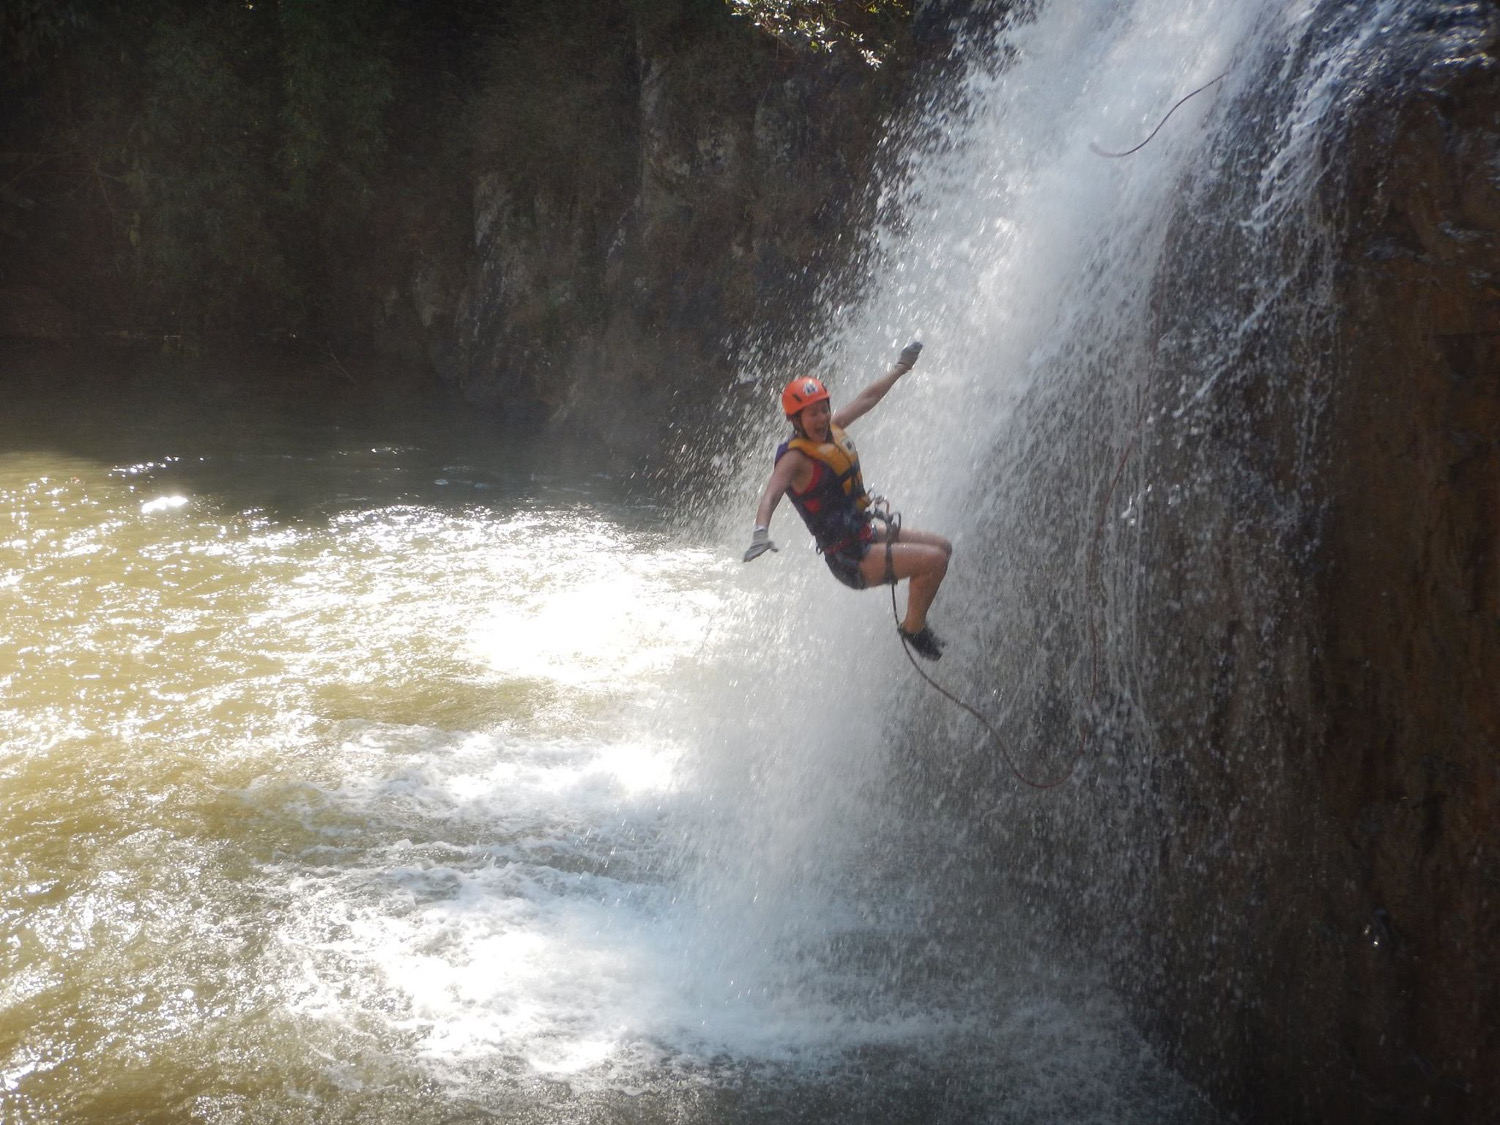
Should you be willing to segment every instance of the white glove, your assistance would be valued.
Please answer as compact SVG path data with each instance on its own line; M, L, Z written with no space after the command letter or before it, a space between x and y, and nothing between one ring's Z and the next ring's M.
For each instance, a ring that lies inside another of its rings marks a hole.
M913 340L900 352L897 362L910 368L915 364L923 347L921 341Z
M767 551L777 551L778 549L769 537L768 528L758 527L753 532L751 544L744 554L743 561L748 562L753 560Z

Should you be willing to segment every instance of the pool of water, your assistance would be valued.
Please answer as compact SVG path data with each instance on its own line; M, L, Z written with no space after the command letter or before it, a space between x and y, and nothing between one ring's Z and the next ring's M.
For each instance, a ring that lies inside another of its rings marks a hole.
M573 451L440 404L388 412L336 401L298 410L239 392L112 385L115 390L19 395L0 424L0 1114L3 1122L904 1121L1209 1121L1199 1101L1136 1039L1110 995L1058 966L996 952L997 929L955 932L923 878L921 824L862 830L834 776L853 768L819 747L819 722L783 709L786 665L812 660L764 601L787 577L741 567L735 548ZM857 801L878 804L882 719L862 727ZM800 613L832 587L806 558L789 595ZM888 628L857 599L836 603L853 628ZM792 745L765 733L791 722L808 735Z

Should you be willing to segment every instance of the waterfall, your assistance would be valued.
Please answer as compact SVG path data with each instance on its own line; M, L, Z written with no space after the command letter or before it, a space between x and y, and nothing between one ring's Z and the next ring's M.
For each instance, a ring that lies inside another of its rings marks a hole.
M835 236L864 248L851 276L825 279L824 316L753 342L713 424L680 407L667 504L610 475L596 450L440 400L326 395L262 369L9 355L0 424L1 774L5 780L0 1120L203 1120L1139 1123L1473 1121L1500 1102L1494 1028L1496 749L1500 728L1500 174L1500 8L1477 0L956 0L959 51L929 75L884 142L877 225ZM739 562L781 432L777 393L792 374L819 373L845 403L918 334L924 358L853 431L872 488L958 550L930 620L949 648L923 671L994 727L931 689L897 641L889 590L852 592L831 579L788 504L772 524L780 553ZM582 349L613 352L586 412L614 410L647 359L608 333ZM695 360L689 347L655 381L661 407ZM806 124L788 96L776 138Z
M1350 107L1379 85L1400 87L1402 66L1480 40L1483 15L1392 0L1356 6L1319 0L1126 0L1022 5L970 38L960 72L938 82L888 139L889 174L856 305L830 308L818 366L838 405L882 371L911 333L927 342L922 362L855 431L869 481L916 525L951 537L956 556L930 619L951 645L934 676L993 717L1005 746L914 678L897 643L884 591L849 594L830 580L786 504L772 529L784 550L745 569L739 612L724 624L756 649L732 661L706 773L713 798L696 854L718 967L750 966L751 988L807 986L806 961L833 958L850 908L930 938L967 933L967 951L937 965L916 941L881 952L889 980L992 976L1007 954L987 940L1038 908L1076 927L1077 954L1104 946L1116 977L1171 1004L1187 986L1162 982L1161 950L1189 943L1221 1020L1266 971L1265 932L1232 916L1266 903L1265 883L1295 864L1295 844L1260 839L1272 827L1303 838L1275 795L1311 782L1305 726L1306 669L1317 642L1296 611L1320 529L1324 422L1341 343L1334 279L1343 211L1334 183ZM777 367L775 341L763 340L752 360L764 392L748 427L763 455L744 471L730 527L742 539L776 439L774 393L795 370ZM1044 778L1071 762L1082 729L1086 742L1071 784L1041 796L1017 784L1007 763ZM1232 1067L1235 1032L1186 1048L1209 1069ZM1204 890L1198 917L1189 883L1223 874L1250 906ZM1141 151L1117 160L1099 155L1135 146L1187 92L1201 88Z

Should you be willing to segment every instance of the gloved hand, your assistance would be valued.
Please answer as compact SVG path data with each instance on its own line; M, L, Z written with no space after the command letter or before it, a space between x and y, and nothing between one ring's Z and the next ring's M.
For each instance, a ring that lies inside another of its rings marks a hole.
M917 360L923 347L920 341L913 340L901 351L897 362L905 365L909 368L913 366Z
M751 544L744 554L743 561L748 562L753 560L767 551L777 551L778 549L769 537L768 528L758 527L753 532Z

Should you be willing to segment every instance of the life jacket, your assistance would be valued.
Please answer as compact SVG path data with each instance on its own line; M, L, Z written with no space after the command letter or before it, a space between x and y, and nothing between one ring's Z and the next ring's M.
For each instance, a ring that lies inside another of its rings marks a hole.
M789 450L796 449L813 461L813 476L807 488L800 493L789 487L787 494L823 552L834 551L868 535L871 520L866 511L871 502L863 484L858 455L852 442L841 428L831 425L829 441L820 443L801 436L790 438L778 447L775 460L779 461Z

